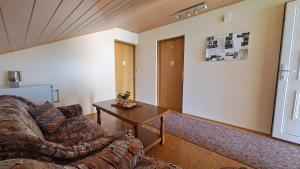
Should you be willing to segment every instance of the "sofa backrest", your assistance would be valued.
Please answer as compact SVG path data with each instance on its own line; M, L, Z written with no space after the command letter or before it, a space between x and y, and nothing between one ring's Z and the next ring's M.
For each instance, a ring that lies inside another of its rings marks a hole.
M44 139L44 137L40 129L29 113L27 111L32 105L29 104L21 98L8 96L0 96L0 134L18 133L22 133L26 135L29 135L43 139Z

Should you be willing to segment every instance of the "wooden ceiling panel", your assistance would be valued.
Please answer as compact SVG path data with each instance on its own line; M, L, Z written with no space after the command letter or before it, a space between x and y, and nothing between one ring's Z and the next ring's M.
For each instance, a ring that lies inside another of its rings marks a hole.
M32 16L31 23L30 23L26 39L25 43L25 47L28 47L33 46L38 39L44 28L50 20L52 16L56 10L59 6L62 1L63 0L37 0L35 4Z
M80 18L70 26L69 26L67 30L63 32L61 36L65 36L67 35L83 23L87 20L94 16L104 8L108 5L112 3L112 2L116 2L121 0L100 0L93 8L86 13Z
M44 30L39 39L39 43L43 43L47 41L50 36L56 29L59 25L63 23L65 19L66 19L73 14L74 11L80 6L83 1L84 0L63 0L61 4L53 17L47 26Z
M145 5L147 2L151 3L151 1L147 0L135 0L125 5L127 6L123 7L120 10L119 8L114 11L113 11L108 15L102 15L101 17L97 18L96 18L90 22L84 25L81 25L77 32L76 30L70 37L75 36L77 36L83 34L88 34L87 32L91 33L92 32L98 32L94 30L99 30L99 29L98 25L101 24L102 25L101 29L103 29L103 30L112 28L117 27L116 24L111 24L112 22L109 24L104 24L114 19L123 15L125 15L130 11L140 7L141 6ZM96 26L97 24L97 28Z
M120 14L125 10L139 3L140 2L142 2L142 0L124 0L119 3L115 3L118 5L112 4L109 5L114 6L110 8L109 6L105 8L107 10L104 10L104 9L88 20L82 24L80 25L75 29L68 35L74 35L79 32L87 29L97 22L98 22L101 20L105 20L115 15Z
M0 5L3 17L7 31L9 40L10 41L11 49L14 50L20 49L24 47L24 43L30 20L34 4L34 0L1 0Z
M80 18L91 9L101 0L84 0L81 5L75 10L73 14L58 27L57 28L52 34L49 39L51 41L52 41L56 38L66 30L67 30L69 26L75 22L76 22L76 20Z
M130 11L123 15L127 17L123 17L115 18L110 21L106 21L113 25L122 25L118 27L129 31L140 32L147 30L153 29L161 26L179 21L176 17L176 12L177 12L200 3L204 1L186 0L176 0L175 2L172 0L164 0L165 4L166 5L162 6L159 0L151 3L151 7L148 5L141 6L138 10ZM242 1L236 0L209 0L205 1L208 5L208 9L201 12L197 15L211 11L215 9L219 8L236 3ZM98 29L102 27L108 23L102 24L104 23L99 23L95 25L93 30ZM143 16L147 16L147 20L141 17L140 18L141 14ZM156 12L160 10L162 12Z
M13 51L24 48L30 47L92 33L112 28L119 28L138 33L175 22L180 21L176 17L177 12L195 5L202 3L204 0L0 0L0 54ZM240 2L244 0L208 0L204 1L208 4L208 10L203 11L203 13L235 3Z

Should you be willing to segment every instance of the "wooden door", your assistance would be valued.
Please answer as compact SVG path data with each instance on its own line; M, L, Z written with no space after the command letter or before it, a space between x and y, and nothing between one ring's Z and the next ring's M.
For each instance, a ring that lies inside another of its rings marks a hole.
M134 60L135 54L134 54L135 47L136 46L129 44L117 41L115 43L115 63L116 83L116 92L117 96L120 92L130 91L131 92L130 99L134 100L135 99L134 78L134 66L135 58Z
M158 42L158 100L159 106L166 108L172 109L181 112L182 110L183 84L184 52L184 37L171 38L173 39L163 40Z

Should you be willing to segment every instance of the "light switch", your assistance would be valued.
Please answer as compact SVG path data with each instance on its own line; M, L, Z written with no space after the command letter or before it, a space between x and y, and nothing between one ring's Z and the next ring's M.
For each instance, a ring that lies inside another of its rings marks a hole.
M228 13L229 14L225 14L223 17L223 22L226 23L230 23L232 20L232 14Z
M126 66L127 63L126 60L123 60L122 63L123 66Z
M174 66L175 65L175 61L173 60L170 61L170 66Z

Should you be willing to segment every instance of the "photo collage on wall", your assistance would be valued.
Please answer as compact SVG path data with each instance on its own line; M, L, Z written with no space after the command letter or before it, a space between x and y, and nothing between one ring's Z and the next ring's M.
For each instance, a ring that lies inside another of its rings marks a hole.
M220 36L216 36L208 37L207 39L206 60L208 62L215 61L219 61L240 60L246 60L248 57L248 49L250 32L246 32L242 33L231 33L226 35Z

